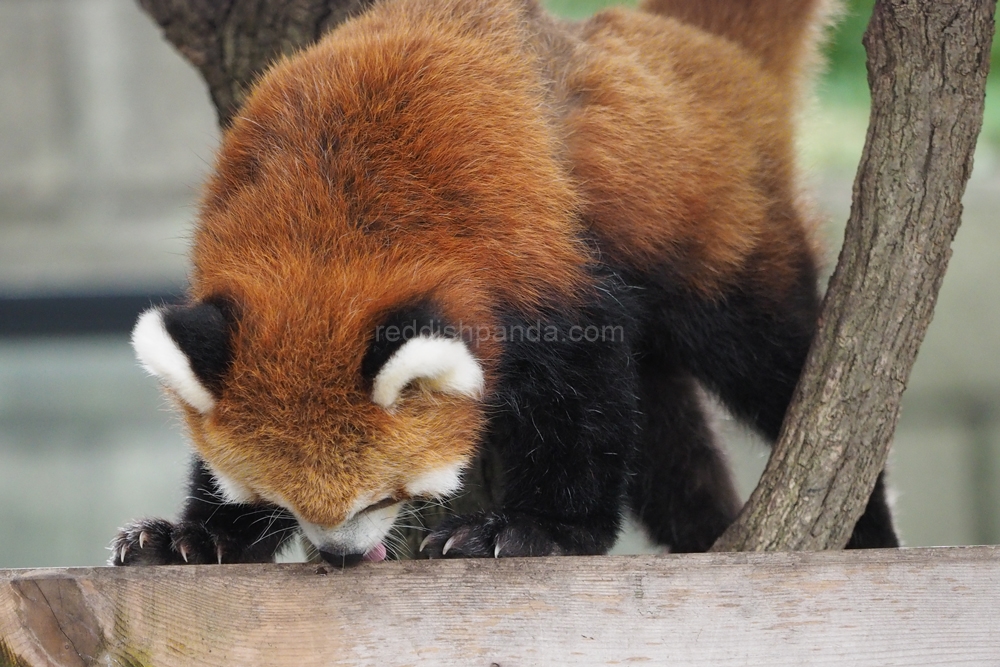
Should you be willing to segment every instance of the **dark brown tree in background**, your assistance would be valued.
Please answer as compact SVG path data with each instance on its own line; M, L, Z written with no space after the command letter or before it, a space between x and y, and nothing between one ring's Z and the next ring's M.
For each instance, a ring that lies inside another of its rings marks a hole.
M310 44L352 15L361 12L375 0L263 0L252 2L236 0L138 0L139 5L161 26L167 39L199 70L207 84L222 127L226 127L255 79L279 56L290 54Z
M857 175L845 242L824 303L819 330L782 431L761 481L738 519L715 545L714 550L803 550L843 548L885 462L898 417L901 397L933 311L961 217L961 199L971 170L974 147L981 126L996 0L878 0L865 38L873 106L866 144ZM276 58L309 44L353 14L363 11L373 0L137 0L160 25L166 36L205 77L222 126L226 127L255 78ZM432 525L443 511L467 512L492 503L490 478L498 461L487 451L471 479L471 489L447 508L420 507L414 520ZM404 531L412 553L422 536L418 529Z

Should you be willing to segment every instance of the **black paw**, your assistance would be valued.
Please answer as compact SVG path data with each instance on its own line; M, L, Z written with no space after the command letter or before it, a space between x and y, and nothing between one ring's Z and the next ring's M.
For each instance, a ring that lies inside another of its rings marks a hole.
M146 519L133 522L122 528L111 544L112 555L108 563L116 566L129 565L215 564L242 562L238 546L224 536L210 532L202 523L190 522L173 523L160 519Z
M560 555L567 552L554 540L552 526L542 520L520 513L479 512L475 514L453 517L445 520L424 540L420 549L428 558L479 557L518 557Z

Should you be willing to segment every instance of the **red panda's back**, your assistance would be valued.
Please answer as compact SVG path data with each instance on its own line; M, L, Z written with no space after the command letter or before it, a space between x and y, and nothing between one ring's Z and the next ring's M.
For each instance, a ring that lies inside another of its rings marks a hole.
M374 267L411 266L410 282L428 266L504 300L529 308L574 293L584 281L585 251L577 235L578 201L551 125L537 55L525 47L529 36L517 3L419 2L384 3L342 26L316 46L277 65L263 77L225 137L214 176L209 185L194 246L194 290L198 296L274 274L276 283L286 283L297 272L308 279L322 274L352 295L402 290ZM413 289L434 289L424 277Z
M662 273L665 269L697 291L711 293L767 263L768 278L777 287L796 271L792 264L809 254L808 231L797 203L792 134L796 110L790 107L784 84L762 68L758 60L737 45L673 19L611 9L592 18L582 29L586 55L570 67L566 85L581 92L579 105L568 115L571 163L585 201L585 217L609 255L626 266Z

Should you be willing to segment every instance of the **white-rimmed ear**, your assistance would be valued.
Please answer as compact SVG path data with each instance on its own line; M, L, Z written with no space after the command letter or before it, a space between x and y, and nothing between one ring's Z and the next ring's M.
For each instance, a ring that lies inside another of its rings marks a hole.
M433 390L448 394L480 398L484 390L484 376L482 367L463 342L456 339L432 336L419 336L409 340L400 347L379 370L373 382L372 401L387 409L396 403L403 389L413 381L420 381Z
M163 310L154 308L142 313L133 329L131 341L138 359L144 368L176 393L184 401L203 414L208 412L215 406L215 399L205 386L200 382L192 369L190 361L167 331L163 318Z

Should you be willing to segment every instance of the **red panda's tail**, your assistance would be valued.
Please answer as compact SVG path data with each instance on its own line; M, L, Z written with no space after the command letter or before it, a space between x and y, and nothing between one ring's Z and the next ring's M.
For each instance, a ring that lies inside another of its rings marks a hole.
M841 11L841 0L644 0L642 6L646 11L675 18L721 36L740 45L760 59L764 67L794 86L819 63L818 52L825 30Z

